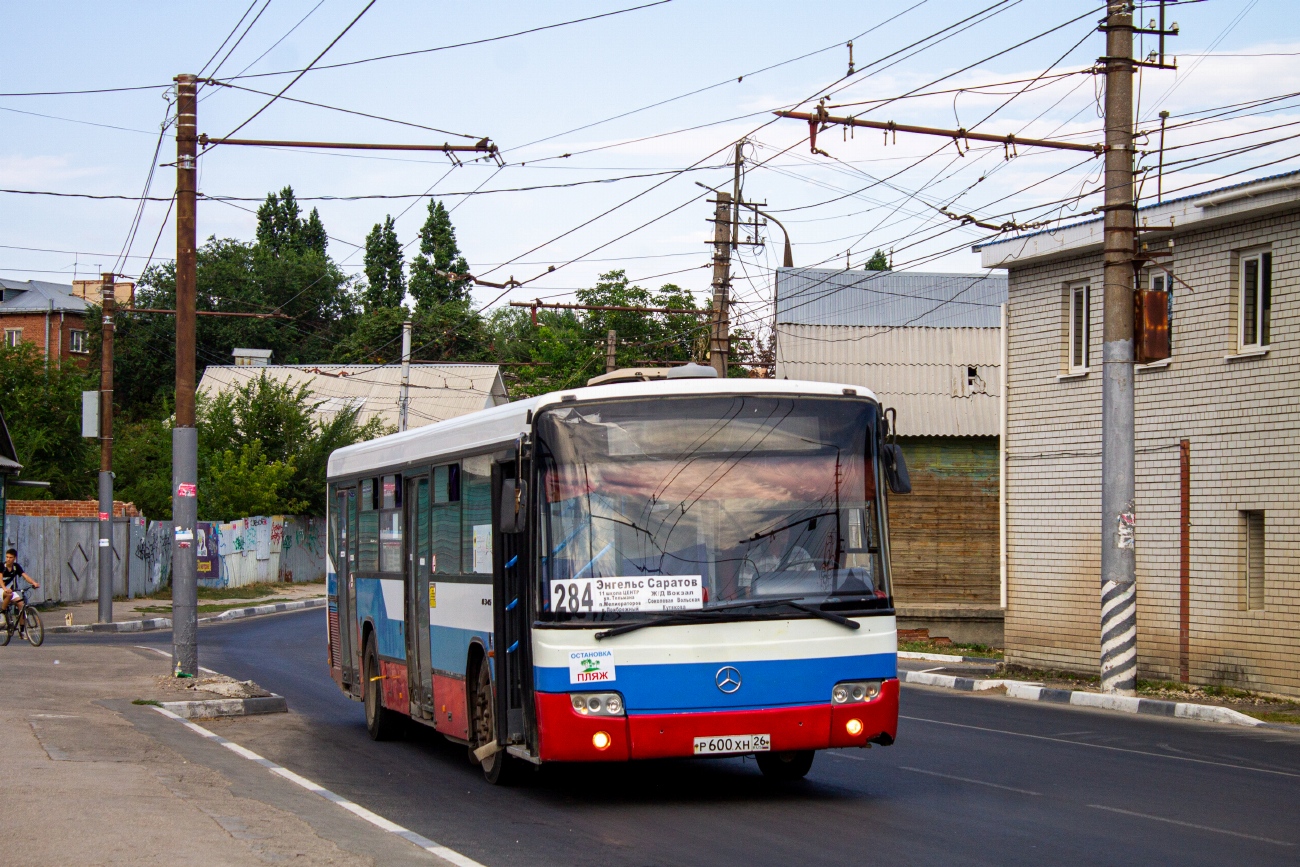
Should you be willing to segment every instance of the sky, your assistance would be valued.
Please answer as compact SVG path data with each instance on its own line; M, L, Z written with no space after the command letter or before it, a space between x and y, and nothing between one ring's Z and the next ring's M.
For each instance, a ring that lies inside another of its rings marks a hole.
M198 207L199 237L252 239L257 201L285 185L322 214L333 255L349 273L361 276L361 245L372 226L392 214L402 244L413 242L432 195L451 208L460 246L475 275L497 283L511 277L527 284L503 294L478 286L474 298L483 307L536 298L563 301L616 267L648 289L672 282L707 298L710 278L711 194L698 183L731 189L735 143L743 138L743 193L789 229L796 266L860 267L876 248L889 251L896 269L975 273L980 267L970 247L993 233L958 224L939 209L1002 223L1059 225L1099 205L1100 160L1082 152L958 144L941 138L827 129L810 154L805 123L773 116L774 109L808 110L824 95L834 114L1091 143L1101 141L1101 78L1088 72L1104 52L1101 4L1061 0L899 0L804 3L623 0L555 3L440 4L376 0L318 62L295 82L284 95L389 120L279 100L238 131L247 138L433 144L491 139L502 158L456 165L438 153L314 151L219 145L200 158L200 191L210 197ZM135 277L147 262L172 258L176 235L167 200L175 186L173 129L160 138L175 74L204 72L226 83L201 89L198 131L227 136L291 80L319 55L366 7L368 0L241 0L185 4L5 1L6 48L0 55L0 189L139 197L154 166L150 194L136 226L137 202L0 192L0 277L66 282L111 269ZM1137 119L1144 166L1155 166L1160 110L1169 111L1163 185L1167 198L1300 168L1300 30L1288 0L1206 0L1169 9L1181 32L1165 43L1179 70L1143 70ZM762 246L743 246L733 269L734 321L756 327L771 316L772 269L781 263L781 231L772 224L757 230ZM126 87L145 89L97 94L22 96L12 94ZM1155 171L1143 181L1143 202L1155 201ZM1223 107L1295 93L1257 106ZM1149 2L1138 19L1158 14ZM1143 36L1141 56L1156 46Z

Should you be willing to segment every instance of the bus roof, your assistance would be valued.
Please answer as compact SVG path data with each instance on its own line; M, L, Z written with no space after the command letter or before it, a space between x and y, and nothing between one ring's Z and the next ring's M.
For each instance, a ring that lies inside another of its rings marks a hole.
M570 395L579 402L628 397L659 397L718 394L816 395L837 396L849 393L875 400L876 396L869 390L860 386L795 380L698 378L612 384L559 391L510 403L338 449L329 458L327 472L329 479L352 476L419 463L435 463L445 456L488 451L512 445L520 434L528 432L528 413L560 402Z

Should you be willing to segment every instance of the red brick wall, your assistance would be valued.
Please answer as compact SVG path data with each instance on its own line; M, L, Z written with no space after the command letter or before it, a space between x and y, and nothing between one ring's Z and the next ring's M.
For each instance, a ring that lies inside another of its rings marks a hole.
M85 329L81 314L66 313L62 314L56 312L49 315L50 358L71 359L80 361L89 357L84 353L71 354L71 331ZM40 352L45 352L46 326L46 315L42 313L0 315L0 328L5 330L22 329L22 342L33 343Z
M6 516L55 517L98 518L98 502L93 500L11 500L5 503ZM140 513L135 504L114 500L113 513L115 517L138 517Z

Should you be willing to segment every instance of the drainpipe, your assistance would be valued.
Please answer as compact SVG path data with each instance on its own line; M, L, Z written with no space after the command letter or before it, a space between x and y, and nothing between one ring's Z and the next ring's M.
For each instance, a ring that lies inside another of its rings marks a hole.
M1007 514L1007 432L1009 379L1008 362L1008 306L1005 302L1000 309L1000 354L1001 388L999 412L1000 417L999 434L999 526L1000 548L1000 606L1004 611L1007 606L1008 589Z
M50 350L50 317L53 310L54 303L53 299L47 299L48 305L45 315L44 346L45 371L48 377L49 368Z

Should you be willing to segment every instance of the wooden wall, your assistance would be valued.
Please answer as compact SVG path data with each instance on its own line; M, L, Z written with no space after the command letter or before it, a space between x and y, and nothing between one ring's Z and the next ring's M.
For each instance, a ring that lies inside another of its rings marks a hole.
M912 479L913 493L889 498L890 535L895 599L898 604L957 603L996 607L999 603L998 439L994 437L899 437Z

